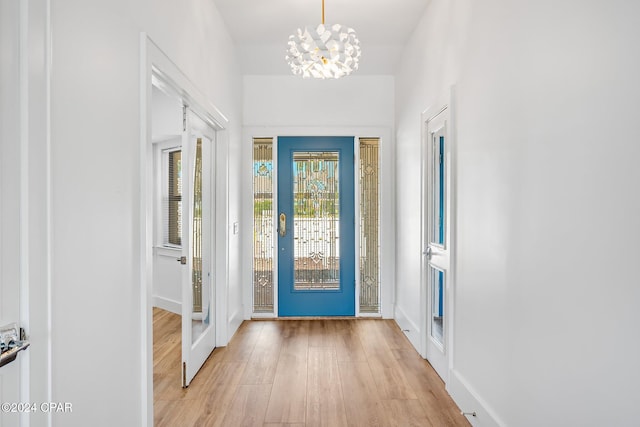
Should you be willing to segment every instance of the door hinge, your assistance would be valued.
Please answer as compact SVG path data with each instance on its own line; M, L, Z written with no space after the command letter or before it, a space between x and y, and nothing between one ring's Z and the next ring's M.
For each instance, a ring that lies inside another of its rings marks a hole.
M185 105L183 105L183 131L186 131L187 113L187 106Z

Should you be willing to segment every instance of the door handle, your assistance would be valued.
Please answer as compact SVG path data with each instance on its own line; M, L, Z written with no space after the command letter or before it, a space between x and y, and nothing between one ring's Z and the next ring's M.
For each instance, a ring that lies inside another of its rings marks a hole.
M285 213L280 213L279 218L279 233L280 237L285 237L286 235L286 217Z
M423 255L424 255L429 259L431 258L432 254L432 247L430 245L423 251Z
M185 256L181 256L183 257L177 258L177 262L179 262L183 265L186 265L187 261L187 258Z
M26 349L30 346L30 342L27 339L24 329L18 327L16 323L0 327L0 367L1 367L17 359L17 353Z

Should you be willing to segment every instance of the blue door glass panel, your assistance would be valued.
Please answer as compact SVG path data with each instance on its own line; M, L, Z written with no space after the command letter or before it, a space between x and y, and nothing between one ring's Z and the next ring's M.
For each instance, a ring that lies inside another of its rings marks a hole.
M286 233L278 233L278 316L355 316L355 230L354 187L354 137L278 137L278 218L284 213ZM319 250L301 233L309 233L309 227L315 240L322 241L332 237L338 246L333 250ZM327 217L321 226L316 225L319 219ZM331 186L335 187L332 191L328 191Z
M438 299L437 303L438 305L438 309L436 315L440 317L444 316L443 315L444 292L444 272L440 271L438 271Z
M440 245L445 245L445 233L446 179L445 137L438 132L433 134L432 147L432 161L431 159L432 177L430 190L431 196L432 209L430 214L432 223L429 237L431 242Z
M441 345L443 344L444 330L444 308L445 272L433 266L430 266L430 270L431 304L431 312L432 316L431 323L431 336Z
M439 144L439 168L438 166L439 176L438 184L439 189L438 194L439 192L438 215L439 219L438 224L438 243L444 244L444 229L445 225L444 220L445 192L445 176L444 153L444 142L445 144L444 136L440 136L438 144Z

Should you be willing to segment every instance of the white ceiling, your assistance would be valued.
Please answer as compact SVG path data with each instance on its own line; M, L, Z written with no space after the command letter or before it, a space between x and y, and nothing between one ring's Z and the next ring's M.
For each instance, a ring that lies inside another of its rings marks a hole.
M214 0L238 49L241 69L244 74L285 74L290 71L284 59L288 38L297 28L309 25L314 26L321 22L321 10L322 0ZM355 30L361 43L362 53L360 68L357 74L393 74L402 48L422 16L429 0L325 0L325 20L327 24L337 23L351 27Z

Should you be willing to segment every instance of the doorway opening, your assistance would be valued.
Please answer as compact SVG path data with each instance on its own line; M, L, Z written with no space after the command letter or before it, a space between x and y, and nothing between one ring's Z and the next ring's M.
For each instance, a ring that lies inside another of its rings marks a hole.
M143 124L141 138L141 174L145 177L141 191L141 278L142 284L141 305L145 338L141 346L146 363L143 394L147 408L143 425L153 426L155 392L180 393L180 388L188 386L216 346L227 345L226 309L220 301L224 301L228 285L227 178L227 152L228 136L225 130L227 119L144 34L141 39L144 62L141 77L141 115ZM163 336L153 337L154 328ZM162 324L168 327L157 329Z

